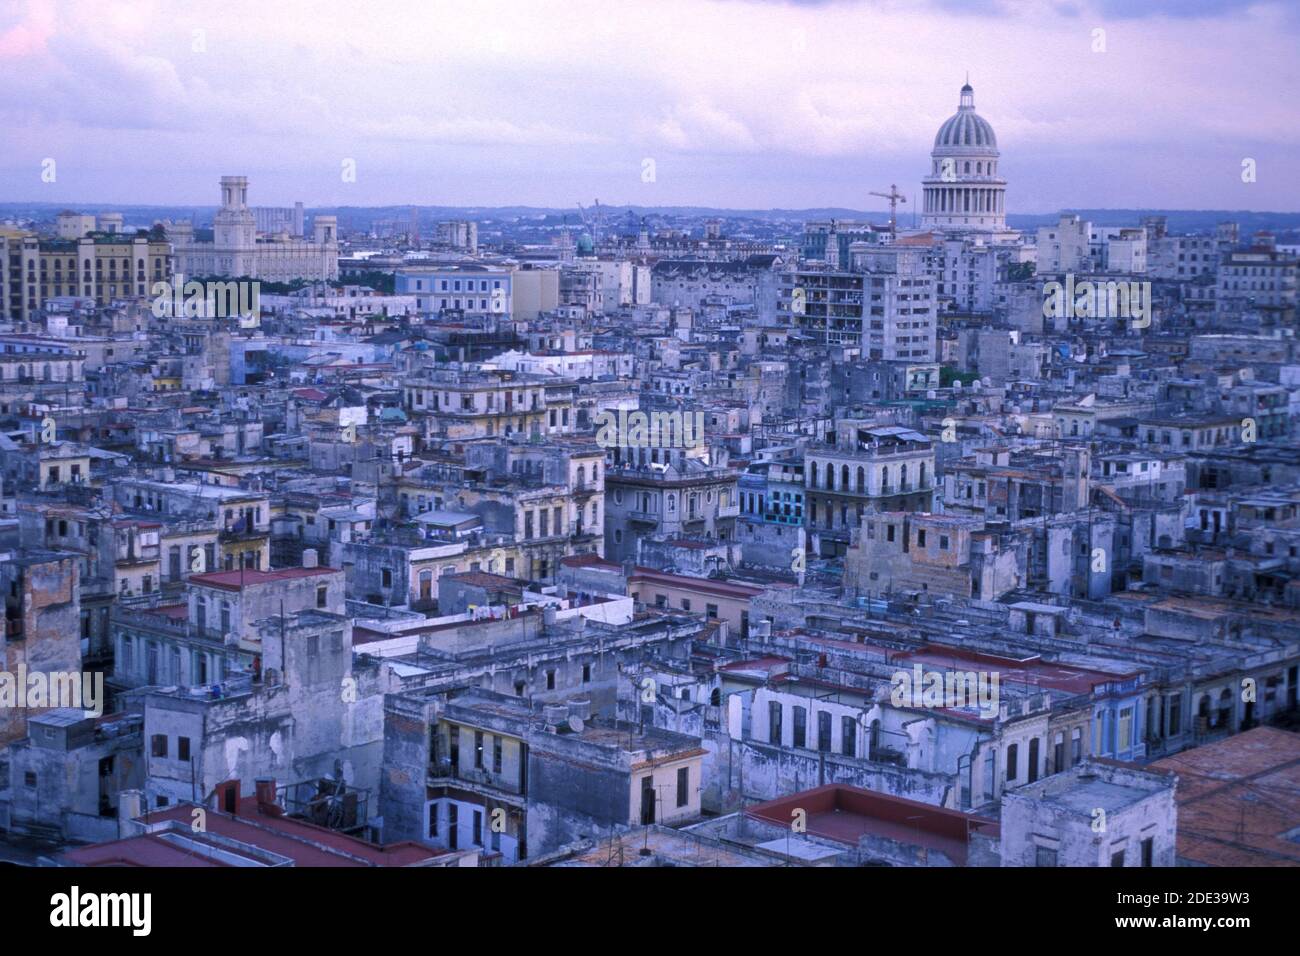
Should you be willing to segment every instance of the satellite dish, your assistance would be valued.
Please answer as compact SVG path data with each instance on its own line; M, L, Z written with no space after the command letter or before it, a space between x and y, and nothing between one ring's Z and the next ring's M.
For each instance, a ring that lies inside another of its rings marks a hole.
M583 730L585 725L582 719L576 716L570 716L568 719L567 724L570 730L575 733L581 733Z

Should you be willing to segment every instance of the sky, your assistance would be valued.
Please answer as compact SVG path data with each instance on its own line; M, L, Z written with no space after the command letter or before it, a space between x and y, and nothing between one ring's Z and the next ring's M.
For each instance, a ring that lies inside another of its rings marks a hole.
M1289 0L761 0L364 0L89 1L0 0L0 201L216 205L221 175L247 175L253 205L528 205L572 208L575 203L885 210L890 184L916 199L937 128L956 108L968 72L977 110L997 131L1009 212L1048 213L1064 208L1142 208L1300 211L1300 5ZM1243 182L1244 161L1253 160L1254 182Z

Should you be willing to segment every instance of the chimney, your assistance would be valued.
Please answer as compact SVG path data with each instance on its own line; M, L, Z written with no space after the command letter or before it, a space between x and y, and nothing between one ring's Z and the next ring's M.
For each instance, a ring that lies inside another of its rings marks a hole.
M302 568L314 568L318 567L318 553L316 549L312 548L308 548L303 550L302 561Z
M568 708L563 704L546 704L543 709L543 714L546 732L557 733L562 725L566 720L568 715Z
M126 789L119 792L118 822L120 838L130 835L129 823L143 814L144 796L143 791L136 789Z

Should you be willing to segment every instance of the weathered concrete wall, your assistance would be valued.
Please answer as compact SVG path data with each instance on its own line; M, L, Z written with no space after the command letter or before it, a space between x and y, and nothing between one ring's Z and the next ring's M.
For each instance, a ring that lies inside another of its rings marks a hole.
M951 808L955 808L956 782L950 775L926 772L832 754L789 750L746 740L731 740L725 748L720 747L717 759L717 776L723 789L723 808L733 809L747 802L769 800L828 783L841 783Z
M0 562L0 594L4 594L6 627L0 637L0 669L16 681L19 668L25 666L27 673L81 672L80 632L79 563L72 555L49 552L49 561ZM0 711L0 746L27 736L27 718L32 712L23 707L2 707Z
M1145 784L1151 791L1145 796L1129 793L1127 806L1117 806L1115 796L1098 796L1096 809L1082 811L1039 795L1046 784L1058 789L1080 785L1073 775L1065 779L1053 777L1046 783L1003 794L1001 821L1002 840L1001 857L1003 866L1036 866L1037 848L1056 849L1058 866L1111 867L1113 854L1123 853L1125 866L1141 866L1141 840L1153 838L1153 866L1175 866L1177 811L1172 780L1161 790ZM1133 773L1105 767L1105 777L1121 784Z
M427 797L428 764L429 752L428 728L432 706L416 707L390 696L386 702L384 719L383 764L379 787L380 806L383 818L383 839L387 842L399 840L421 840L426 836L423 830Z
M793 569L795 560L794 553L796 549L804 551L807 544L806 532L802 527L767 523L759 521L739 520L737 524L737 534L742 550L743 561L747 564L785 569Z
M535 751L529 754L529 791L545 798L529 800L527 827L529 855L538 855L583 838L607 834L615 827L626 826L632 813L632 794L629 774L624 770L581 759L576 755L565 757Z

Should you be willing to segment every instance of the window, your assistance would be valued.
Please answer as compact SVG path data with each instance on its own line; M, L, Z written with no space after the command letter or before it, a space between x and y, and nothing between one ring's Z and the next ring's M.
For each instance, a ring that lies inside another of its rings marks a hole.
M782 742L782 705L778 702L769 702L769 744L780 745Z
M502 772L503 756L503 739L499 736L494 736L493 741L493 772L498 774Z
M168 755L168 739L166 735L156 734L151 737L151 753L153 757L166 758Z
M1054 867L1058 866L1058 850L1039 846L1036 849L1036 856L1035 867Z
M1071 765L1079 763L1082 757L1081 747L1082 737L1080 728L1075 728L1072 733L1071 746Z
M327 586L318 586L316 594L316 604L317 608L325 608L327 605Z
M178 738L177 759L181 761L190 761L190 738L182 736Z
M1118 850L1120 851L1113 852L1111 858L1111 867L1122 867L1125 865L1124 858L1124 850Z
M1141 841L1141 867L1151 867L1154 865L1153 860L1153 850L1154 838L1146 838Z
M681 600L681 604L682 610L689 611L691 610L691 600L683 598Z
M591 680L591 666L589 663L583 665L582 676L582 683L589 683Z
M1009 783L1017 778L1018 744L1011 744L1007 747L1006 756L1006 779Z
M484 734L480 731L475 731L474 738L475 753L474 758L474 765L476 769L483 769L484 765Z
M807 711L805 707L795 705L793 709L793 745L797 747L806 747L806 723Z
M677 807L685 807L689 802L689 767L682 767L677 770Z
M706 604L706 617L711 620L716 620L718 617L718 606L715 604Z
M842 742L841 751L843 755L850 756L855 756L856 744L856 723L852 717L845 716L841 718L841 728Z
M830 752L832 748L832 715L826 711L818 712L817 718L818 722L818 744L817 749L822 752Z
M556 671L552 669L546 672L547 690L554 690L556 685Z

